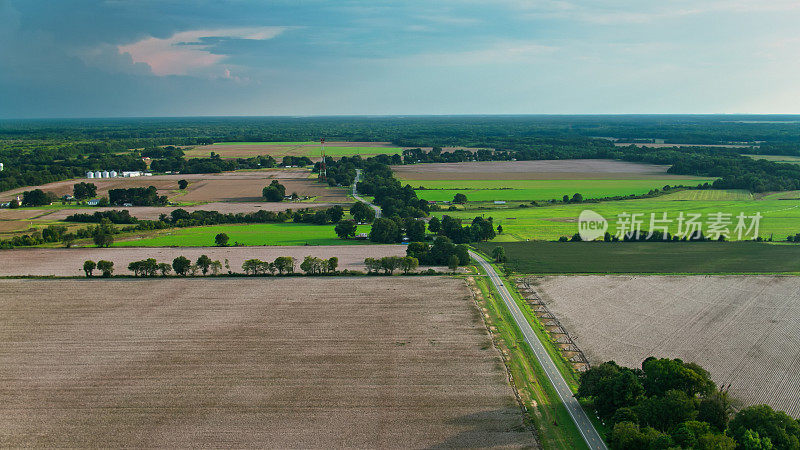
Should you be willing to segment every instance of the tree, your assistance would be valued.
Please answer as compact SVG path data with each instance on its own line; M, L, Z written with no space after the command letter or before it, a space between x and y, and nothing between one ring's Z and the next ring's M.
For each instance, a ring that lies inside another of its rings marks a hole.
M402 258L395 256L384 257L380 258L379 263L381 269L387 274L392 274L399 266L400 268Z
M465 194L462 193L458 193L454 195L453 203L460 204L464 204L467 202L467 198Z
M670 390L681 390L691 397L698 394L709 395L715 391L716 387L708 372L698 365L693 363L685 363L679 359L656 358L650 357L643 362L642 367L644 374L644 386L648 395L663 395Z
M439 232L441 228L441 224L440 220L436 217L434 216L429 220L428 225L428 230L433 233L437 233Z
M425 238L425 224L424 220L411 218L407 220L406 234L409 240L415 242L423 241Z
M75 240L77 237L75 233L67 233L61 236L63 237L61 238L62 242L66 248L70 248L73 244Z
M219 260L216 260L212 261L210 266L213 275L218 275L222 268L222 264Z
M27 191L23 192L22 205L25 206L38 206L47 205L51 203L51 197L46 193L40 189L35 189L31 191Z
M93 237L94 242L97 247L109 247L113 244L114 240L113 235L100 228L96 232Z
M220 247L224 247L228 245L229 237L226 233L218 233L215 237L215 245Z
M262 265L262 261L258 259L248 259L242 264L242 268L246 274L258 274Z
M172 267L176 274L181 276L185 276L188 272L191 265L191 261L187 258L183 256L179 256L174 259L172 263Z
M162 276L166 276L172 271L172 267L170 264L166 263L159 263L158 265L158 269Z
M275 267L279 272L279 274L283 274L283 272L289 273L293 273L295 266L296 262L295 258L291 257L277 257L274 262Z
M90 260L86 260L83 265L83 269L87 277L89 277L93 276L93 272L96 267L96 263L95 262Z
M495 262L500 263L505 261L506 259L505 251L504 247L500 246L498 246L493 249L491 253L493 258Z
M114 269L114 262L105 260L101 260L97 262L97 269L101 271L103 277L107 278L112 276Z
M327 260L327 271L335 273L337 271L338 265L338 257L332 257Z
M404 273L407 274L416 269L419 265L419 261L416 257L406 256L401 259L400 266Z
M265 200L271 202L279 202L284 200L286 190L284 185L280 184L277 180L273 180L269 186L265 187L262 191L262 195Z
M201 270L203 275L206 275L211 265L212 261L207 255L202 255L197 259L196 263L197 267Z
M501 234L503 233L503 229L502 225L498 225L497 228L497 234Z
M564 203L568 203L570 199L568 195L564 195L562 199L562 200Z
M182 179L178 181L178 186L180 190L184 190L187 188L188 184L187 180L183 179Z
M350 213L355 221L359 223L371 223L375 219L376 215L375 210L368 205L362 202L356 202L350 209Z
M459 265L459 259L456 255L452 255L448 258L447 263L448 267L451 271L455 272Z
M572 203L582 203L583 201L583 196L579 193L575 193L577 194L574 194L571 200Z
M92 198L96 196L97 186L92 183L79 182L73 185L73 196L78 200L82 200Z
M394 220L387 218L379 218L374 221L369 235L369 239L374 242L383 243L394 243L399 242L402 240L400 228Z
M800 448L800 423L781 411L775 411L767 405L758 405L745 408L738 412L729 425L729 435L735 439L741 447L749 440L759 439L763 446L766 439L776 448L790 448L795 449ZM748 429L758 435L751 433L748 437Z
M357 229L356 221L351 220L342 220L335 226L334 230L340 239L347 239L355 237Z
M368 273L376 272L381 269L381 264L380 259L372 258L365 258L364 262L367 269Z
M332 207L327 209L325 212L327 216L327 221L332 223L336 223L341 221L344 216L344 212L343 208L339 205L335 205Z

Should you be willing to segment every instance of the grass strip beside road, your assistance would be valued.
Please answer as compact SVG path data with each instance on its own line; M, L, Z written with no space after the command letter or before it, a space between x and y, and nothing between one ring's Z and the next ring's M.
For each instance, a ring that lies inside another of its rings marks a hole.
M544 371L504 303L490 283L483 270L477 265L480 275L474 278L483 298L478 303L487 310L487 324L499 340L508 369L512 376L514 384L527 411L528 417L535 424L540 442L543 448L588 448L564 405L552 385L546 377Z

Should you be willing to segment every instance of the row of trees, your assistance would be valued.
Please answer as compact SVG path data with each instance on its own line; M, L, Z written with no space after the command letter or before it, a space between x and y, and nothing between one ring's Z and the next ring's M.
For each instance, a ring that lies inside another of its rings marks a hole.
M376 273L383 270L384 274L391 275L398 269L402 270L404 274L408 274L416 269L419 265L419 261L417 258L409 256L404 257L394 256L387 256L389 257L375 258L366 258L364 262L367 269L368 273Z
M747 449L800 448L800 423L784 413L774 411L767 405L752 406L734 413L736 402L729 395L726 389L717 388L707 371L697 364L684 362L679 359L658 359L651 357L643 361L641 369L632 369L620 366L612 361L594 367L582 374L577 395L591 403L601 418L613 428L608 442L613 449L672 448L723 449L743 448Z

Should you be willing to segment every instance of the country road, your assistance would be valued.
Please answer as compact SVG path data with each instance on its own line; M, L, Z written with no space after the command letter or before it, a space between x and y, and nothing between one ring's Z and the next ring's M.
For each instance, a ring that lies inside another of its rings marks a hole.
M355 199L364 203L368 205L375 210L376 215L374 216L377 218L381 217L381 208L369 202L361 197L357 192L357 185L360 180L361 174L361 169L356 169L356 176L353 183L352 190L352 195Z
M475 252L470 251L470 256L478 262L487 274L512 315L518 327L522 332L526 341L534 353L536 357L576 425L590 449L607 449L606 445L593 425L544 347L535 334L527 320L497 273L489 262Z

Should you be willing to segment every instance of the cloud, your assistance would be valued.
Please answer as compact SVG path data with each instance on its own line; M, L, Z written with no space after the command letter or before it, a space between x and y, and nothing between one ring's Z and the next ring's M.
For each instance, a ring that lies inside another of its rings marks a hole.
M221 40L237 39L246 40L266 40L274 38L285 31L289 27L241 27L223 29L182 31L164 39L149 37L130 44L117 46L118 52L122 55L128 54L134 63L143 63L149 66L153 74L158 76L177 75L187 75L210 68L215 67L228 56L214 51L215 44Z

